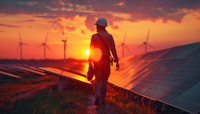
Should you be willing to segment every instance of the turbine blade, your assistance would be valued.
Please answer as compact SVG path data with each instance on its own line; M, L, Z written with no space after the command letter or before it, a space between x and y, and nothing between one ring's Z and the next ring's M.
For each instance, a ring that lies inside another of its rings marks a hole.
M121 47L123 45L119 45L117 48Z
M20 45L17 47L16 53L17 51L20 47L22 45L18 44Z
M35 48L42 46L42 44L38 46Z
M20 44L22 42L20 32L18 31L19 36L20 40Z
M123 43L125 43L126 35L127 31L126 31Z
M144 45L144 44L141 45L137 47L138 48Z
M46 44L48 36L48 32L47 31L46 41L45 39L45 44Z
M150 31L150 27L149 30L146 41L147 43L148 41Z
M149 46L155 50L156 50L154 47L147 43Z
M50 46L46 45L47 48L52 52L52 50L48 47Z
M129 52L132 53L128 48L126 45L124 45Z

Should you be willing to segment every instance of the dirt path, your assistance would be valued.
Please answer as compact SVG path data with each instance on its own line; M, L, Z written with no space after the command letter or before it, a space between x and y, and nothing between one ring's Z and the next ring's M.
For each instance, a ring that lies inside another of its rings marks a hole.
M87 106L86 113L89 114L117 114L117 112L112 109L108 104L99 106L96 106L94 105L95 97L94 95L89 95L88 98Z

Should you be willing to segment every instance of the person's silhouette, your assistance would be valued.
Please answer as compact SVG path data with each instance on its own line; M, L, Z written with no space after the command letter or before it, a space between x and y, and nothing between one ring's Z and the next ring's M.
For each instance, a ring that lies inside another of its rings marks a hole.
M96 99L95 101L95 105L99 106L100 104L105 105L106 101L107 85L108 78L110 74L110 65L112 60L110 59L111 57L111 52L114 58L114 62L116 62L116 70L120 69L119 68L118 58L115 46L115 43L113 38L112 35L107 32L105 28L107 25L107 20L103 18L100 18L96 21L95 26L96 24L96 29L98 33L93 35L91 39L90 50L89 63L91 66L93 62L94 67L95 79L95 95ZM100 52L97 51L99 48ZM98 58L100 59L95 59Z

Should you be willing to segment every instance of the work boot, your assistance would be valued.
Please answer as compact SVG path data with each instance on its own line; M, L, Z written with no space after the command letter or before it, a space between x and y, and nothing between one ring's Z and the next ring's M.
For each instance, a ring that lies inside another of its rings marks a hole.
M97 97L95 101L95 105L98 106L100 106L100 97Z

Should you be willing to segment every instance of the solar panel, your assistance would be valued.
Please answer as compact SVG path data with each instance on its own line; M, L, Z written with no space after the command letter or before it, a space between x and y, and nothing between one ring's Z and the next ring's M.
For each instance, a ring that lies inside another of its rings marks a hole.
M159 100L159 101L180 109L192 113L196 113L200 112L200 51L199 53L200 47L200 43L195 43L193 44L185 45L167 49L134 56L128 58L124 58L124 59L120 61L120 66L122 66L119 71L113 71L109 78L109 82L114 84L118 86L131 91L145 97L155 100Z
M14 67L14 65L5 65L5 68L7 68L14 71L19 72L26 73L30 73L26 71L18 68Z
M165 50L160 50L153 53L152 56L149 57L144 60L145 61L156 60L161 56L169 51L171 49L163 49Z
M122 78L120 82L120 84L124 89L128 82L129 84L130 82L131 81L136 78L138 78L136 76L141 73L145 71L141 70L142 69L150 63L147 62L142 62L144 63L139 63L138 67L135 68L130 70L130 72L125 73Z
M17 78L21 78L21 77L13 74L1 71L0 70L0 74L1 74L12 77Z
M180 109L187 111L191 113L196 113L200 112L200 80L193 80L190 78L189 78L185 80L185 81L178 85L173 89L159 99L159 101L161 101L167 104L169 104L173 106L178 107ZM199 78L200 69L199 71L194 74L194 75L198 75Z
M174 47L172 48L166 53L157 59L164 59L168 58L176 53L180 48L178 47Z
M85 63L80 63L74 67L70 69L71 72L78 73L84 75L88 74L87 73L87 72L89 65L88 63L84 62Z
M183 65L173 72L169 74L169 75L165 77L161 80L146 91L142 94L148 95L146 96L151 97L155 99L159 98L160 96L164 94L171 89L184 80L188 77L192 75L194 75L192 74L200 69L200 66L200 58L198 58L199 60L195 59L193 59Z
M200 43L194 43L192 44L184 45L182 50L175 54L174 57L175 58L179 57L184 54L198 45Z
M138 59L139 60L134 61L135 64L138 64L140 62L144 62L144 59L149 57L153 52L150 52L143 55L143 56Z
M36 71L44 73L44 71L42 70L40 70L35 67L25 64L22 65L22 66L33 70Z
M69 63L62 67L58 67L60 68L67 71L79 74L80 75L81 75L85 76L87 73L88 67L89 67L87 62L71 62L73 63Z
M132 77L128 79L127 78L124 82L125 86L124 85L125 88L130 90L132 88L139 83L147 76L149 76L147 75L153 71L152 68L154 67L150 67L156 64L157 62L158 61L154 61L152 62L151 62L140 71L143 71L134 75L132 75Z
M122 69L120 67L120 71L117 71L117 73L113 74L109 77L109 81L112 81L114 83L119 84L123 78L126 78L124 76L128 77L126 76L128 75L124 75L130 72L131 74L132 70L133 72L134 66L131 62L129 65L125 67L124 65Z
M130 62L133 62L131 63L135 62L143 56L146 54L142 54L134 56L131 60L130 58Z
M182 57L196 57L198 54L199 56L200 44L199 42L198 45L192 49L188 51L188 52L181 56Z
M13 71L4 67L0 67L0 70L9 72L13 72Z
M132 78L132 76L135 72L136 65L134 63L130 62L129 63L125 62L124 64L126 64L122 66L122 69L121 66L121 62L120 65L120 70L118 71L116 71L116 73L111 74L109 78L109 82L111 82L117 84L118 84L130 78L131 76ZM140 66L142 63L137 64ZM118 86L120 86L119 84Z
M159 83L157 83L157 86L158 86L162 87L162 91L157 88L156 91L162 95L158 100L165 103L173 106L191 113L198 113L200 108L200 57L196 57L194 58L185 64L169 75L162 80L159 85Z
M13 66L19 69L21 69L29 72L32 73L40 75L42 75L42 76L46 74L41 72L40 72L27 68L19 66Z
M149 94L149 90L146 94L145 90L146 91L155 84L159 82L161 80L166 76L168 75L182 65L190 59L191 58L180 58L178 59L171 59L168 63L166 60L162 60L164 63L164 61L167 62L164 66L160 66L156 65L156 66L158 70L152 74L152 73L140 83L138 85L131 89L131 90L146 96L149 97L148 94Z
M39 69L43 70L48 73L50 73L57 76L72 80L77 81L82 83L91 85L91 82L90 82L84 77L73 73L62 70L57 68L45 67L39 67Z

